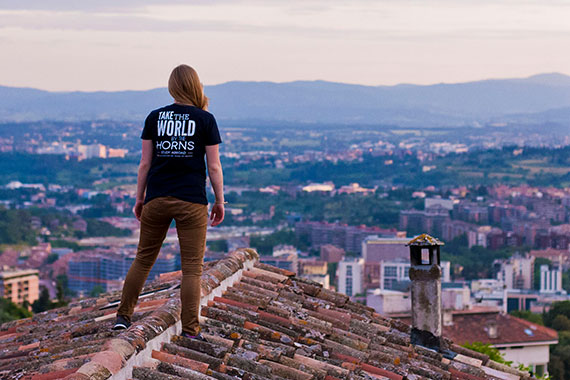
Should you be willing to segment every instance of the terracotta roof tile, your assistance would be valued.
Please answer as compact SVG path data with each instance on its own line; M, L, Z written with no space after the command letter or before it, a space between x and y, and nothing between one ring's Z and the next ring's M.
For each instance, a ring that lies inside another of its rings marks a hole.
M72 368L70 369L65 369L46 373L36 374L29 376L24 377L23 379L38 380L49 380L60 379L72 374L76 372L78 368Z
M176 335L180 311L179 290L175 288L180 279L180 273L164 274L157 282L147 286L133 317L133 326L122 333L110 332L116 305L118 293L105 295L97 299L81 300L65 308L40 314L31 319L6 324L0 327L0 375L10 379L20 379L25 372L28 376L65 376L69 379L106 378L119 372L135 379L248 379L349 380L392 379L468 379L493 378L493 373L524 374L515 369L505 367L491 361L486 356L461 348L456 351L464 356L454 360L445 359L439 353L410 344L410 327L405 323L383 317L366 306L350 301L347 296L323 288L317 283L296 278L293 273L256 262L258 255L253 250L238 250L217 262L205 263L202 285L203 303L201 326L206 343ZM208 295L223 283L229 286L223 294ZM135 359L138 363L153 359L154 364L132 368ZM227 283L230 278L237 280L232 284ZM537 327L537 334L544 332Z
M207 372L209 364L200 362L174 354L171 354L166 352L153 350L151 357L158 360L163 362L177 365L203 373Z
M444 335L448 337L458 344L463 344L467 342L479 342L495 344L511 344L529 342L554 341L558 339L556 331L509 315L504 315L497 312L491 313L475 313L453 314L453 325L444 327ZM497 336L492 338L487 331L488 325L492 323L495 324L497 329Z

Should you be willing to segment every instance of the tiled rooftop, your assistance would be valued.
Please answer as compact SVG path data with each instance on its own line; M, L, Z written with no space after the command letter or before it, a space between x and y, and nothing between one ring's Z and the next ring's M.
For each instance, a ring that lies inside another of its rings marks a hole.
M290 272L260 263L257 254L251 250L241 250L230 254L224 259L206 264L202 284L203 305L201 327L207 343L181 337L179 317L180 305L177 287L181 273L167 274L144 290L149 293L140 299L131 328L121 333L111 331L118 294L110 294L98 299L86 299L64 308L39 314L32 318L8 323L0 326L0 377L8 379L103 379L107 378L136 379L264 379L325 380L348 379L519 379L529 375L489 360L487 356L447 343L458 356L446 358L434 351L410 344L410 326L401 322L383 317L367 307L351 301L344 295L322 288L319 284L297 278Z
M558 335L556 331L552 329L506 314L495 313L459 313L453 315L453 324L449 326L444 326L444 334L459 344L463 344L469 342L483 342L498 345L546 342L558 341ZM496 328L496 333L494 338L489 336L488 329L491 324Z
M473 310L455 311L452 314L452 323L443 326L443 334L458 344L462 345L466 343L481 342L487 344L491 344L498 347L502 346L545 343L555 344L558 340L558 333L554 330L507 314L503 314L493 308L481 308ZM407 314L393 315L391 316L405 323L411 323L411 317ZM490 333L491 327L495 333Z

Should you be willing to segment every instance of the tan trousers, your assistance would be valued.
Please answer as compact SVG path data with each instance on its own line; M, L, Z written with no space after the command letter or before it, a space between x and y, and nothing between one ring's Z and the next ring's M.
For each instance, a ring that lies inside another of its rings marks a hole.
M206 235L208 216L207 206L199 204L183 201L173 197L158 197L143 205L139 243L136 257L129 270L124 283L121 301L117 314L131 318L138 298L150 271L155 262L172 220L175 220L180 247L182 275L181 289L180 293L182 306L181 316L182 330L192 335L196 335L200 331L198 320L201 289L200 283L206 240Z

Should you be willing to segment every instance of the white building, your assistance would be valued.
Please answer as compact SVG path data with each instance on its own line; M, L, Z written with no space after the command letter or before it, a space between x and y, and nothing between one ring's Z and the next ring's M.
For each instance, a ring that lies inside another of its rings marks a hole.
M410 264L409 260L401 259L394 259L396 260L384 261L385 260L380 261L380 279L379 283L380 287L380 290L395 290L398 284L405 282L409 282L409 274Z
M294 246L290 245L281 244L281 245L274 246L273 249L272 256L277 257L283 255L298 255L298 251L297 250Z
M364 259L346 259L338 263L338 292L349 296L353 296L363 292L363 281Z
M409 247L406 246L410 239L405 237L402 238L396 237L383 238L375 235L370 235L362 241L362 254L365 262L379 262L383 260L393 260L397 258L405 259L409 261Z
M453 210L453 206L457 202L451 199L435 198L425 198L424 201L424 208L427 209L434 206L438 205L448 210Z
M86 159L95 158L107 158L107 150L106 146L99 144L93 144L89 145L78 145L78 152L82 158Z
M366 300L366 305L373 308L377 313L384 315L409 313L411 310L411 300L409 292L394 291L394 290L371 289L367 291Z
M377 312L381 314L391 316L411 313L411 300L409 291L401 291L385 289L368 289L366 296L366 305L373 308ZM470 289L466 285L458 283L444 283L442 286L442 308L445 310L468 310L472 308L472 303L470 297Z
M515 255L506 260L495 260L493 265L500 268L497 275L497 279L502 281L505 285L507 289L533 289L534 264L535 258L531 256L524 257L520 255Z
M466 310L472 308L471 296L471 292L469 287L463 283L459 283L444 282L442 285L442 306L443 310Z
M316 282L322 285L324 289L330 289L330 276L327 274L303 274L298 276L301 277L301 278Z
M330 192L334 190L335 189L335 185L331 182L327 182L323 183L310 183L310 184L303 187L302 186L302 190L305 192L316 192L314 191L321 192Z
M514 366L522 364L528 367L539 376L546 373L549 360L549 346L558 343L558 335L556 331L510 315L491 311L466 311L451 312L451 318L444 326L444 335L451 339L457 344L461 345L470 342L478 342L487 343L498 349L507 361L512 361Z
M562 269L559 267L555 267L550 269L548 265L541 265L540 270L540 293L556 293L562 291Z
M409 273L410 263L409 259L398 258L400 259L388 260L384 260L380 261L380 290L396 290L399 284L409 282ZM450 282L451 278L450 274L451 270L451 265L449 261L442 261L440 265L442 269L442 282Z

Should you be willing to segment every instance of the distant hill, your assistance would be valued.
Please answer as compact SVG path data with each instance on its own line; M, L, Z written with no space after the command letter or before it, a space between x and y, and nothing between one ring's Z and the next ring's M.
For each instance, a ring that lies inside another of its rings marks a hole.
M570 106L570 76L554 73L537 75L522 79L501 79L452 84L418 85L404 84L392 86L366 86L320 81L300 81L284 83L262 82L232 82L206 87L205 91L211 100L211 110L221 120L352 124L389 124L405 126L460 126L507 120L534 120L564 122ZM165 88L142 91L100 92L50 92L26 88L0 87L0 121L27 121L44 119L71 120L113 119L118 120L143 120L149 110L172 102Z

